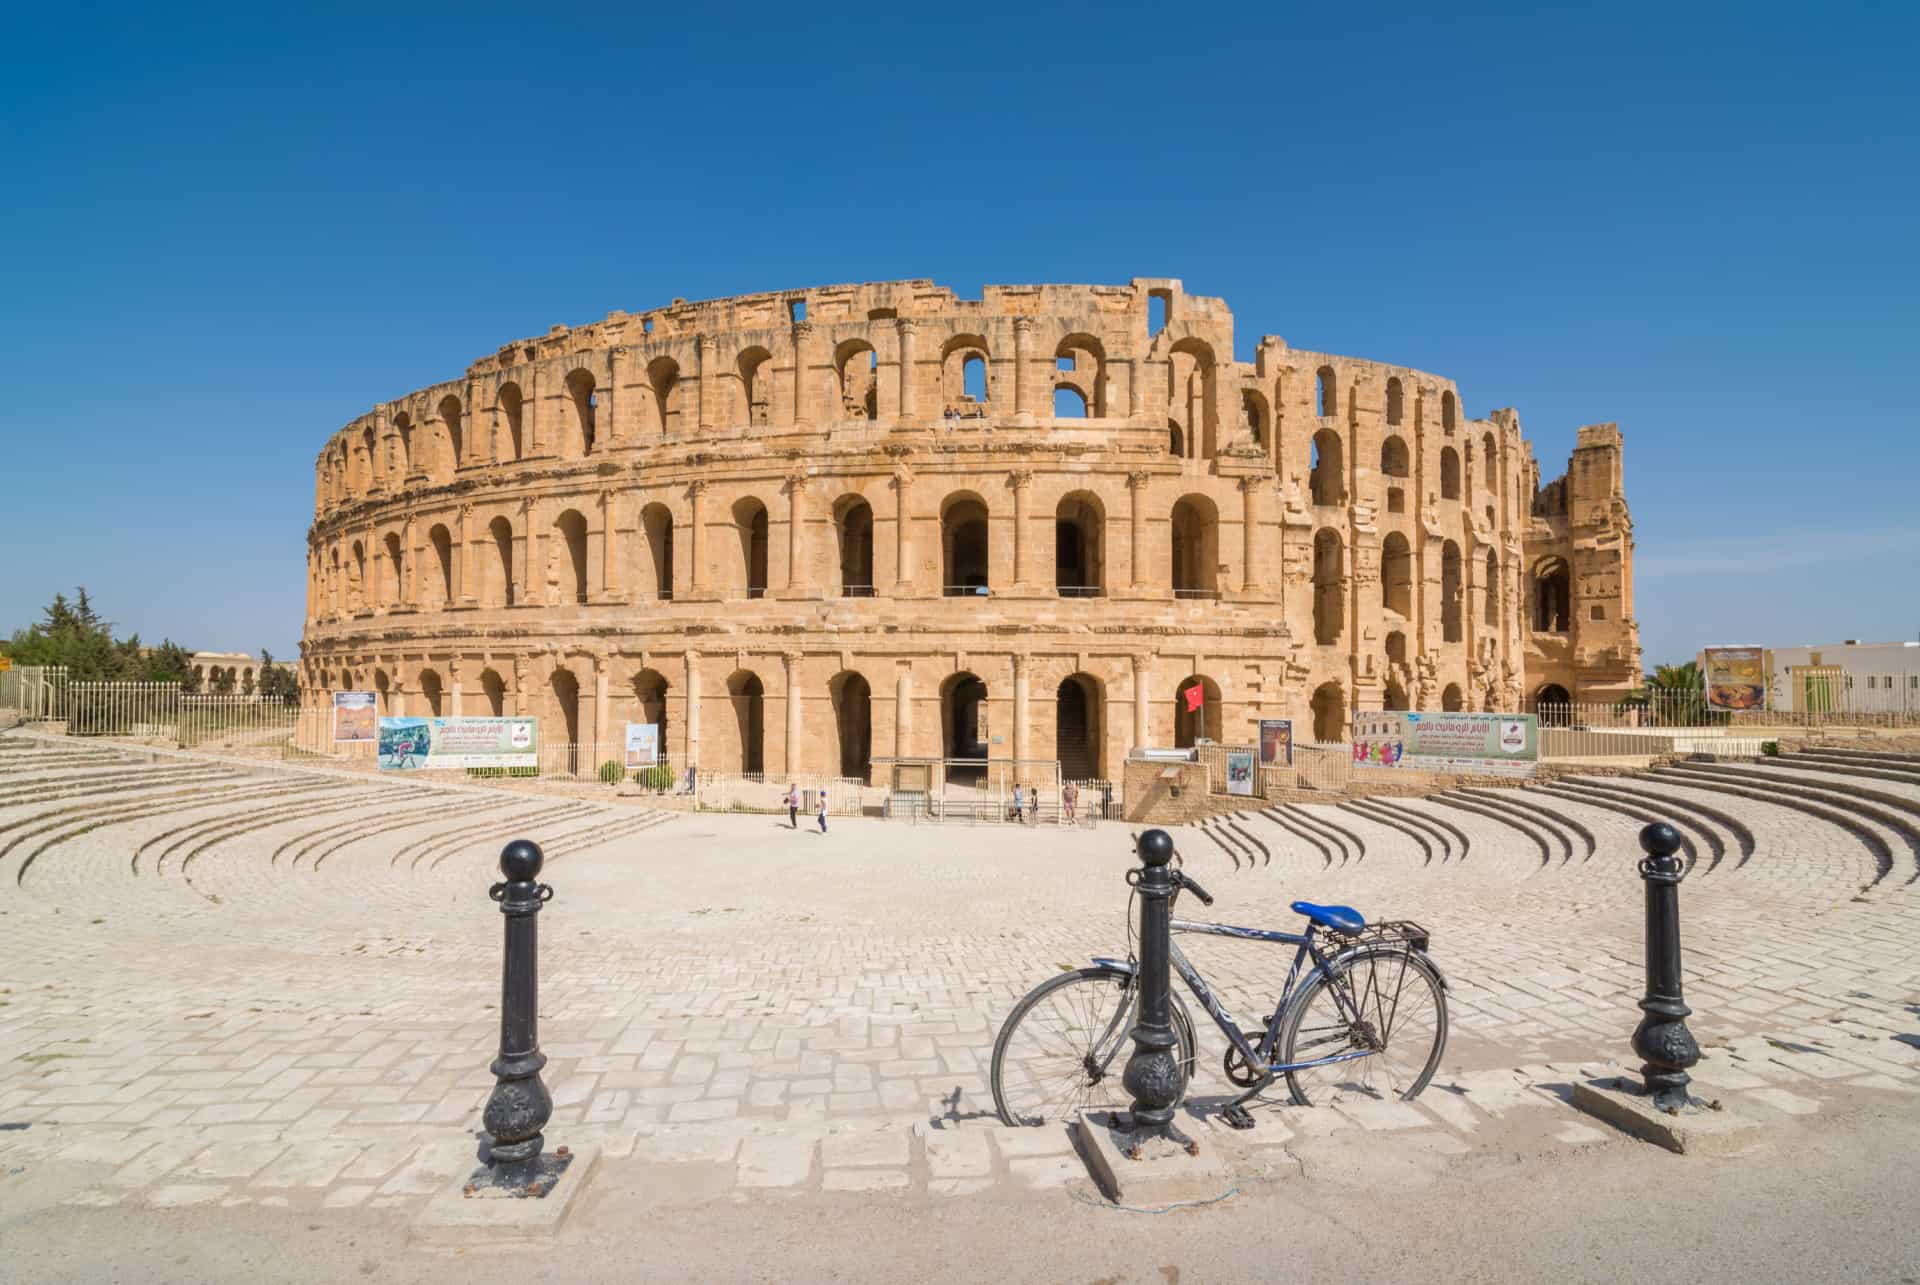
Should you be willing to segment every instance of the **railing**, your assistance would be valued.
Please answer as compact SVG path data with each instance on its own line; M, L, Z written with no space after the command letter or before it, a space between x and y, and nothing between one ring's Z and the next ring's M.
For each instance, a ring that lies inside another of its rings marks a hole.
M866 782L858 778L805 774L772 777L764 773L722 773L701 771L696 773L696 806L704 811L786 814L789 785L801 792L800 807L803 819L817 812L820 792L825 790L830 815L860 815L864 811Z
M67 668L63 666L17 666L0 673L0 709L16 711L20 722L51 720L60 717L60 694L67 681Z
M1057 596L1064 598L1095 598L1104 596L1105 592L1103 586L1091 585L1070 586L1064 585L1056 586Z
M1709 709L1701 689L1646 688L1616 703L1531 701L1527 707L1537 714L1543 728L1555 727L1590 730L1639 729L1698 729L1864 727L1897 728L1920 727L1920 689L1849 689L1835 682L1823 708L1814 710L1757 709L1730 711Z
M871 584L843 584L841 590L842 597L859 598L870 598L875 597L875 586Z
M1213 600L1221 597L1221 592L1217 589L1175 588L1172 595L1178 600Z
M253 694L186 694L177 682L67 682L58 687L57 716L67 722L69 735L110 736L172 741L186 748L219 741L223 748L243 749L269 748L277 752L293 737L300 717L299 706Z
M986 586L943 586L943 597L990 597L990 588Z

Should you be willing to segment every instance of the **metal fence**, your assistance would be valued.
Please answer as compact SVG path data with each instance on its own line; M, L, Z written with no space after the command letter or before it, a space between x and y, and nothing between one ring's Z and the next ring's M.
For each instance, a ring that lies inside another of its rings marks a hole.
M68 734L171 741L186 748L216 743L224 748L280 750L291 740L300 716L300 707L275 698L237 694L188 694L178 682L85 682L68 680L51 685L54 717L66 721Z
M1542 727L1593 730L1656 729L1818 729L1828 727L1920 728L1920 689L1857 689L1834 683L1817 710L1760 709L1729 711L1708 709L1703 690L1648 687L1619 702L1530 702L1527 709L1538 716Z
M1057 824L1065 818L1060 801L1061 774L1058 760L881 757L872 760L874 781L884 783L883 815L921 821L970 824ZM1013 804L1015 787L1021 789L1021 808L1016 812Z
M59 693L66 681L67 671L64 666L17 666L0 673L0 710L15 711L20 722L51 720L59 718Z

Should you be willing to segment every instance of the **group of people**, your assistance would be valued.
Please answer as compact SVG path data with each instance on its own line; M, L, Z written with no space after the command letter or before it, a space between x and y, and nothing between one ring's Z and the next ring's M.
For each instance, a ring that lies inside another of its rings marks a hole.
M785 800L789 810L791 829L798 830L798 814L801 803L801 795L795 783L790 783ZM819 796L816 818L820 833L827 834L828 792L823 788L818 792Z
M1024 819L1030 824L1037 824L1040 799L1038 790L1030 784L1016 783L1014 787L1009 819L1016 821ZM1061 786L1060 797L1063 818L1069 824L1076 823L1079 798L1079 787L1069 780Z

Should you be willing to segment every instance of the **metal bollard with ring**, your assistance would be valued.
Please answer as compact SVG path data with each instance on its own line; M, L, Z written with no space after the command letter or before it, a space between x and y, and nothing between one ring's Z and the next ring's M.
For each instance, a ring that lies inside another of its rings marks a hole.
M1131 1034L1135 1047L1123 1071L1122 1085L1132 1096L1126 1130L1132 1136L1125 1152L1134 1160L1141 1157L1141 1143L1152 1137L1166 1138L1196 1155L1199 1146L1174 1124L1175 1111L1185 1091L1184 1073L1170 1011L1170 904L1175 886L1169 866L1175 852L1172 837L1162 829L1150 829L1141 835L1136 847L1143 866L1128 874L1140 897L1139 1016Z
M1646 855L1638 865L1645 887L1646 994L1639 1004L1644 1015L1633 1036L1632 1047L1644 1060L1642 1071L1646 1093L1660 1111L1674 1113L1690 1104L1688 1068L1699 1062L1699 1049L1684 1020L1693 1012L1683 1000L1677 887L1685 876L1684 864L1677 854L1682 846L1681 836L1668 824L1653 823L1642 829L1638 838Z

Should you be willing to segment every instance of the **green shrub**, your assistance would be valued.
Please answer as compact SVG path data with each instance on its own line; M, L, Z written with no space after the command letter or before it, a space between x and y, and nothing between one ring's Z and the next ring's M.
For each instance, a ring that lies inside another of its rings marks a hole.
M673 768L665 764L657 764L648 768L637 770L635 774L635 780L648 788L658 791L664 791L673 787L677 778Z
M1761 746L1761 751L1764 756L1778 756L1780 752L1779 742L1770 740L1771 741L1764 741Z
M619 784L625 777L625 770L622 764L614 760L609 760L602 763L597 771L600 782L608 784Z

